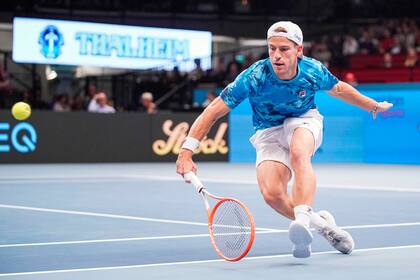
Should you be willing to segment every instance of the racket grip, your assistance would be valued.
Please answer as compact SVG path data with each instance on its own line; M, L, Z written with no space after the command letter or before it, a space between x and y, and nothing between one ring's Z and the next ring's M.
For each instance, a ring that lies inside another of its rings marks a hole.
M186 181L190 181L194 186L199 193L204 189L204 186L197 176L196 176L194 172L191 171L186 173L183 176Z

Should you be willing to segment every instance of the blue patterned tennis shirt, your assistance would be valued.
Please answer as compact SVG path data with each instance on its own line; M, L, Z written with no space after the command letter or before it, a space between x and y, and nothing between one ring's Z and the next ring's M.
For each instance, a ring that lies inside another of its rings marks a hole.
M322 63L314 59L307 57L298 58L298 67L297 74L292 80L280 80L276 75L273 69L269 58L258 61L245 70L230 84L221 92L220 96L229 108L233 109L244 100L248 98L252 108L254 129L258 130L280 125L282 125L286 118L299 116L311 109L316 108L315 101L315 93L319 90L328 90L332 89L334 85L338 83L338 79L333 75L329 71Z

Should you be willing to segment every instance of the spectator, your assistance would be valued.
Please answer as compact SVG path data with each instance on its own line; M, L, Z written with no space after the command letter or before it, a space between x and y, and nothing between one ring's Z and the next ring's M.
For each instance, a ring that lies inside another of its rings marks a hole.
M114 102L113 100L109 99L107 99L107 103L106 104L111 107L115 109Z
M153 94L150 92L143 92L141 96L140 97L140 104L139 111L149 113L147 114L152 114L157 112L157 109L155 104L153 101Z
M420 30L418 33L417 31L416 40L416 44L415 42L416 50L419 51L420 51Z
M71 110L69 102L69 98L67 94L61 94L56 97L52 108L54 112L70 112Z
M108 100L107 96L104 92L100 92L93 96L93 97L88 106L88 110L89 112L98 113L115 113L116 111L113 107L107 104Z
M195 67L195 69L190 72L188 76L189 79L193 81L197 81L201 79L204 75L204 72L201 66L201 60L197 58L198 59L194 59Z
M5 108L6 104L6 97L11 94L11 89L9 76L7 72L4 68L0 66L0 108Z
M402 51L402 44L398 41L397 40L392 48L391 47L390 53L394 55L397 54L401 53Z
M223 83L223 82L225 79L226 67L224 59L220 57L216 59L214 68L212 69L210 73L210 77L211 81L218 83Z
M343 81L353 86L357 86L358 84L357 78L356 78L355 74L351 72L347 72L344 77L344 80Z
M79 94L78 94L73 97L73 101L71 103L71 110L74 111L79 111L83 109L84 108L84 104L82 96Z
M92 83L88 85L87 92L85 98L84 104L86 109L90 103L90 102L94 97L97 93L98 93L96 84Z
M414 67L416 66L418 61L418 57L417 54L416 49L412 48L409 48L407 52L407 57L406 55L405 61L404 63L405 67Z
M393 58L391 54L389 53L385 53L383 57L383 67L388 68L392 68L393 64Z
M343 55L347 56L355 54L358 52L358 43L357 41L354 37L350 35L346 35L343 44Z
M328 47L331 52L331 62L332 66L337 66L339 67L344 66L345 61L343 56L342 49L343 44L342 39L339 35L334 35L332 39L329 43L329 45Z
M364 30L360 39L359 40L359 51L360 53L365 55L369 54L373 54L375 51L375 47L372 39L368 31Z
M327 39L325 36L321 41L314 44L312 51L312 56L316 59L320 61L326 66L328 67L329 66L329 62L331 58L331 53L329 50L326 41L327 43Z
M167 82L168 82L170 86L175 86L179 84L183 79L183 77L180 71L179 72L179 67L175 66L172 71L169 72L167 76Z
M250 66L256 61L252 53L250 53L246 55L245 58L243 65L243 69L247 69Z
M232 82L240 73L240 70L241 68L239 63L235 61L233 61L228 64L228 70L225 78L225 82L228 83Z
M303 47L304 45L303 51L303 55L306 56L311 56L312 50L313 42L309 41L305 42L304 41ZM262 55L260 58L261 59Z
M215 99L217 98L217 96L216 92L213 91L209 91L207 94L206 100L202 103L202 107L205 108Z
M88 96L90 99L94 99L93 98L98 92L97 93L97 88L96 84L92 84L94 83L90 84L89 83L88 90Z
M420 33L419 32L416 24L414 21L410 21L408 24L404 24L403 27L403 32L405 36L405 46L404 44L405 49L407 49L415 47L416 39L416 34Z
M389 30L385 30L384 34L382 38L379 43L379 52L381 53L385 53L390 52L393 48L395 46L396 42L395 38L391 36L391 32Z
M401 50L401 46L405 46L406 42L406 36L403 31L404 25L402 26L397 26L395 31L394 38L395 43ZM391 50L391 53L395 54L395 46L393 46Z

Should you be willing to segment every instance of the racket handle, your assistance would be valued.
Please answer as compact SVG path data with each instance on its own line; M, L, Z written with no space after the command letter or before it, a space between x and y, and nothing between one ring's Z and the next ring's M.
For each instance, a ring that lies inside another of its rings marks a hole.
M183 176L186 181L190 181L194 186L199 193L204 189L204 186L197 176L196 176L194 172L191 171L186 173Z

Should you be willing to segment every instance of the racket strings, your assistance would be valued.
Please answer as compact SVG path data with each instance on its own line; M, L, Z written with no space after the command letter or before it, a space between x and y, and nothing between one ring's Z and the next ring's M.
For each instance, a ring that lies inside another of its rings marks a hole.
M246 249L251 239L251 221L246 210L238 203L230 200L226 200L218 206L214 214L213 223L211 229L213 233L215 244L223 255L229 258L235 258L241 255Z

